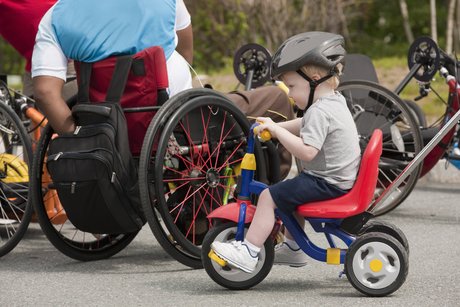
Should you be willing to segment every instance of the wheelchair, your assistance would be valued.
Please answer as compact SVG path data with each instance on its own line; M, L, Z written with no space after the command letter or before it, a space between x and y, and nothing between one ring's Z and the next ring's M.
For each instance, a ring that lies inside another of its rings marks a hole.
M154 116L145 132L141 150L134 157L138 162L140 196L145 217L156 239L168 254L181 263L192 268L201 268L201 245L208 230L213 224L207 219L207 215L217 208L235 199L237 193L235 189L240 171L240 166L250 126L244 114L226 97L211 89L191 89L182 92L163 102L152 101L150 106L124 108L125 114L136 112L154 112ZM47 154L50 141L54 136L52 128L48 126L44 130L34 154L30 182L31 191L30 195L42 229L49 240L58 250L67 256L80 261L98 260L113 256L125 248L135 237L138 232L97 234L85 232L75 227L65 214L65 209L60 205L59 197L47 172ZM268 166L263 149L260 145L254 150L258 164ZM256 176L259 180L269 183L266 167L261 167ZM159 65L156 69L155 75L161 74L166 75L166 66ZM126 89L123 96L131 94ZM76 102L71 100L69 106Z

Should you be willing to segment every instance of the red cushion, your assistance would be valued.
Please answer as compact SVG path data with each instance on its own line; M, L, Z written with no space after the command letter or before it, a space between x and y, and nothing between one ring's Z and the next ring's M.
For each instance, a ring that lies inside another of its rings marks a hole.
M373 133L371 138L362 157L358 175L354 185L350 192L340 197L324 201L313 202L302 205L297 208L296 212L302 216L306 217L321 218L344 218L364 212L369 206L373 198L378 176L378 164L382 151L382 130L376 129Z

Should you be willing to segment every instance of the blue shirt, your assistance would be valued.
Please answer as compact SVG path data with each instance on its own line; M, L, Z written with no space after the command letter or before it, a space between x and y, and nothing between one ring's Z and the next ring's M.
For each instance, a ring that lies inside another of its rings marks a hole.
M129 54L134 54L146 48L153 46L161 46L164 50L166 58L170 57L175 48L175 29L176 0L60 0L55 6L52 13L52 26L59 44L67 58L85 62L95 62L114 55Z

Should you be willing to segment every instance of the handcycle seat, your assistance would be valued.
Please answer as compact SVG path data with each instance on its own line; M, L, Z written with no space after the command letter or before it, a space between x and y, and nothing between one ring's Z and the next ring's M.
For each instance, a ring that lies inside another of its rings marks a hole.
M353 188L346 194L336 198L323 201L311 202L297 207L296 212L303 217L318 218L328 218L341 219L356 215L365 211L371 203L377 182L378 174L378 165L382 150L382 131L379 129L375 129L366 148L361 160L359 172Z

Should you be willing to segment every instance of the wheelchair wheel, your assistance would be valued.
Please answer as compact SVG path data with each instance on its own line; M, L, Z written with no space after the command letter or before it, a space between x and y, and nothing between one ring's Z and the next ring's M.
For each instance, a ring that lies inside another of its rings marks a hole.
M254 272L249 274L238 269L232 267L224 263L219 264L214 260L210 258L211 246L212 242L217 241L224 242L234 240L237 229L236 224L232 223L226 223L212 228L207 234L203 242L202 257L203 265L207 273L215 282L224 287L233 290L241 290L248 289L263 281L270 271L273 265L274 259L274 243L272 239L268 238L259 254L259 261Z
M127 246L135 237L137 232L125 234L95 234L82 231L77 228L68 220L64 210L61 205L58 196L47 171L46 162L46 157L50 141L53 135L53 131L49 125L44 130L38 144L34 157L32 168L30 185L31 197L41 228L51 243L62 253L71 258L82 261L88 261L104 259L113 256Z
M366 295L371 296L385 296L391 294L402 286L406 279L409 265L407 252L400 242L390 235L383 233L371 232L359 237L352 243L347 252L345 262L345 270L348 280L357 290Z
M33 210L28 200L28 189L29 181L28 170L29 160L32 156L32 151L29 137L25 128L20 120L13 110L0 99L0 207L0 257L8 253L17 245L24 235L30 222Z
M175 96L160 109L152 121L145 137L140 159L140 189L144 212L151 228L158 241L171 256L183 264L195 268L201 267L201 245L206 234L211 225L206 216L214 209L233 200L234 191L239 173L239 165L244 153L249 124L246 118L236 106L224 96L210 90L200 89L192 89ZM258 143L255 154L259 166L256 172L259 178L266 178L265 163L260 145Z
M409 243L405 235L399 228L392 224L387 222L381 221L372 220L367 223L364 226L359 232L359 236L368 233L373 233L378 232L387 234L397 239L406 250L409 256Z
M423 145L422 139L418 122L406 105L397 95L385 88L373 82L357 80L342 83L338 89L345 97L356 123L360 140L360 144L362 151L366 147L374 129L381 129L383 133L383 150L379 165L379 174L375 196L377 198L396 179L419 152ZM374 215L382 215L394 209L403 202L415 186L423 165L419 165L391 195L382 203L371 210Z

